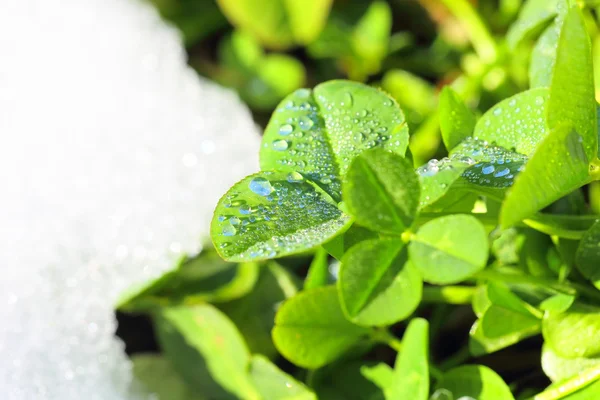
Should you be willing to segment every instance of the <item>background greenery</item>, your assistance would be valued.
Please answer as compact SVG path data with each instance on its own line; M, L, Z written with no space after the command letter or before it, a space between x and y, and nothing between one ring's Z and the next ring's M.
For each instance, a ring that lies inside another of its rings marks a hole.
M255 262L244 256L236 263L225 262L211 249L194 259L183 260L178 269L125 296L119 306L120 334L134 360L136 373L165 400L214 399L427 399L430 393L428 374L434 378L434 400L452 400L464 395L479 399L525 399L598 363L599 348L593 346L600 318L595 308L585 304L571 307L578 292L598 302L598 292L591 286L578 285L585 278L596 282L594 245L598 232L585 233L600 212L600 186L595 182L561 188L560 199L546 209L548 214L584 216L574 228L569 221L532 219L530 226L498 232L471 216L449 216L430 221L421 213L418 231L404 248L391 240L372 240L384 235L398 235L417 222L417 207L436 205L430 211L456 212L476 204L477 196L454 198L434 189L454 184L459 175L439 174L431 181L422 181L420 204L418 185L409 183L414 166L423 177L451 150L458 158L482 147L485 156L511 158L506 174L516 173L530 155L529 168L547 170L553 147L535 158L534 149L548 132L537 120L549 110L555 121L572 119L563 105L577 100L578 91L548 94L554 67L569 81L572 69L587 63L577 48L557 59L556 50L563 19L561 4L583 7L585 27L591 36L593 60L600 56L599 2L555 0L418 0L375 1L335 0L153 0L163 16L182 30L192 66L202 75L237 91L269 135L275 135L267 124L278 103L297 89L334 79L349 79L384 89L403 109L411 139L407 143L413 164L403 158L383 160L391 154L371 152L349 167L343 196L350 214L360 223L321 249L267 262ZM402 176L411 199L388 193L397 221L379 221L362 194L373 190L361 176L370 170L392 180ZM532 192L536 182L514 186L513 204L499 216L509 226L543 207L544 194ZM390 265L405 265L392 274L399 287L415 289L408 294L391 286L366 303L355 299L372 296L362 284L377 267L390 274ZM435 255L443 264L451 251L435 242L438 232L447 232L464 263L446 262L448 268L432 273L419 268ZM322 211L341 192L323 178L319 187L304 184ZM490 197L506 188L487 188L481 176L461 175ZM518 120L499 112L508 106L535 110ZM487 286L451 286L477 273ZM474 131L502 148L462 140ZM568 399L593 399L600 391L597 382L583 395L576 393ZM557 168L555 175L530 173L533 181L544 175L550 182L565 171ZM488 244L491 248L490 261L501 270L485 270ZM487 213L498 219L499 206L488 202ZM404 308L387 309L385 305L400 298ZM308 320L319 329L296 330ZM584 333L564 328L584 323ZM537 289L546 286L555 291L546 297ZM261 163L274 162L267 153L261 153ZM329 255L342 260L346 268L338 276L339 262ZM526 276L511 276L516 268L528 272ZM580 341L588 353L575 349L574 341ZM580 122L582 126L591 120L584 111ZM543 324L545 343L542 347L542 314L548 312ZM388 331L364 327L390 325ZM283 300L290 299L282 311L275 315ZM414 314L423 318L397 323ZM564 399L551 393L542 399ZM336 280L342 303L332 283ZM272 179L290 180L286 174ZM393 117L379 114L382 122ZM593 75L600 74L599 61Z

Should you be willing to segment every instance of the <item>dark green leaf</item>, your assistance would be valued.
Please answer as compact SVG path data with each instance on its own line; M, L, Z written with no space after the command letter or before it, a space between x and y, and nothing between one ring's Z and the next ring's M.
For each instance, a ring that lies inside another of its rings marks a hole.
M307 0L300 3L291 1L279 0L217 0L223 12L232 23L239 28L250 32L266 45L273 48L287 48L297 43L302 44L308 43L315 39L324 26L331 4L331 0Z
M379 326L390 325L408 317L416 308L421 300L422 288L422 282L418 272L407 260L407 252L401 240L397 239L389 240L371 240L363 242L351 248L344 256L339 274L338 289L342 307L348 318L357 324L371 326Z
M299 294L285 302L277 312L273 334L274 342L279 351L288 359L298 365L307 368L318 368L336 359L357 342L359 338L367 333L368 329L353 324L346 319L341 309L336 288L331 286L329 287L313 289Z
M226 316L212 306L206 304L192 307L183 306L163 308L158 315L156 323L159 342L162 349L175 368L187 382L191 386L203 393L209 393L216 398L229 399L241 398L259 400L260 398L246 374L250 359L250 355L247 347L235 326Z
M475 217L467 215L452 215L433 220L423 225L412 239L409 248L410 260L420 271L425 281L436 284L452 284L464 280L485 267L488 256L488 241L485 229Z
M327 249L327 252L338 260L341 260L345 252L355 245L363 241L373 239L380 238L377 233L353 223L353 225L343 233L336 236L335 238L328 242L323 244L323 248Z
M262 170L277 170L301 175L317 184L338 201L341 197L341 180L354 158L366 149L381 147L404 156L408 143L408 130L403 113L394 100L379 90L359 83L344 81L330 81L319 85L312 91L304 89L299 90L285 98L275 111L265 131L260 156Z
M427 400L429 395L429 381L428 348L429 335L428 322L420 318L414 318L409 324L402 341L403 348L397 357L394 370L394 380L386 395L386 400L402 400L406 399L417 400Z
M436 386L436 393L446 391L452 394L454 399L458 399L463 396L467 396L479 400L514 400L514 398L505 382L494 371L487 367L478 365L465 365L453 369L444 374L441 380Z
M369 363L362 361L350 361L336 364L335 363L334 368L319 370L322 374L319 379L315 382L315 389L320 400L384 400L384 392L380 385L391 377L389 376L394 374L389 366L387 369L379 364ZM373 368L378 367L379 371L375 372L376 378L373 380Z
M411 226L416 216L419 200L420 190L418 178L414 171L411 162L399 156L382 149L373 149L363 153L353 161L344 180L343 193L343 198L349 212L356 220L360 224L376 231L384 233L400 234Z
M600 285L600 222L596 222L584 235L577 250L576 257L576 264L582 275L593 282L597 285Z
M254 260L270 258L297 253L313 248L328 240L343 229L350 220L338 208L336 202L326 193L316 185L292 173L278 172L262 172L247 177L233 186L221 200L215 211L211 227L211 235L216 249L223 258L232 261Z
M184 382L174 369L170 361L160 355L152 354L136 354L131 357L133 368L133 373L138 381L150 392L157 396L155 400L207 400L206 396L194 390Z
M249 374L251 380L263 399L276 400L317 400L316 396L310 389L287 374L283 372L266 358L260 355L254 355L251 361Z
M440 94L439 105L439 120L440 128L445 147L449 151L455 147L466 138L473 135L473 131L476 123L476 119L474 114L465 104L455 91L449 86L445 86Z

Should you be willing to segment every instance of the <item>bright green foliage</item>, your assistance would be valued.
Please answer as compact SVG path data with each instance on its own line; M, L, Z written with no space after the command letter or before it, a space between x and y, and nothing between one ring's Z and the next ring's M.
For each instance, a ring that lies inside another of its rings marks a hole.
M346 319L340 306L336 288L331 286L324 288L318 288L303 292L284 303L277 314L273 331L273 338L276 346L281 353L296 364L309 368L318 368L336 359L346 351L369 331L365 328L355 325Z
M282 400L318 400L313 392L303 384L282 371L265 357L258 355L252 357L250 365L250 378L263 399Z
M554 352L550 346L544 344L542 352L541 364L545 374L554 382L559 382L577 375L589 368L596 366L600 366L600 358L586 358L582 357L566 358L560 356Z
M306 44L314 40L324 26L331 4L331 0L308 0L300 2L285 0L217 0L219 6L230 22L241 29L250 32L265 45L272 48L286 48L296 44Z
M436 386L436 393L441 393L445 392L453 395L454 400L464 396L468 396L480 400L515 400L509 389L500 376L487 367L476 365L465 365L451 370L444 374L441 380Z
M249 34L235 30L231 36L221 41L219 45L219 54L222 68L214 78L223 85L235 88L243 99L257 109L272 109L283 98L289 93L303 86L305 82L305 68L299 61L294 58L284 54L275 53L265 54L257 40Z
M559 37L560 37L560 26L557 21L548 26L544 31L538 40L532 52L529 70L529 80L531 88L540 87L549 87L551 84L552 74L555 63Z
M374 149L363 153L355 159L347 173L343 188L343 199L349 212L359 224L380 232L394 234L400 234L411 226L416 216L420 194L420 190L418 178L410 162L399 156L381 149Z
M567 0L526 0L524 6L519 14L518 20L511 27L507 35L507 41L510 47L514 48L525 38L531 35L547 23L558 14L560 6L564 6Z
M435 88L432 84L421 78L404 70L393 69L387 72L383 78L380 86L393 97L398 103L406 115L407 121L411 130L419 126L427 116L434 112L437 104L435 96Z
M407 252L403 243L397 239L371 240L365 241L353 247L344 255L339 274L338 287L341 304L345 313L351 321L361 325L382 326L391 324L406 318L415 310L421 299L422 287L422 281L418 272L407 259Z
M440 94L439 113L439 118L440 128L445 147L449 151L453 149L466 138L472 135L476 122L475 116L472 111L468 108L460 98L457 93L448 86L445 86Z
M329 253L323 248L317 249L317 251L309 267L306 278L304 284L304 289L310 289L319 287L326 286L329 280L329 264L328 259Z
M400 400L409 398L415 400L427 400L429 396L429 378L428 355L428 323L425 319L415 318L410 323L403 337L403 349L397 358L395 364L393 381L386 394L386 400Z
M221 393L222 398L230 398L235 395L245 399L260 399L247 374L246 369L250 360L249 351L235 326L226 316L210 305L202 305L193 307L172 307L162 309L157 319L158 336L161 347L175 368L188 383L200 391L205 391L210 388L211 393Z
M585 357L592 357L600 355L600 341L597 340L597 333L600 328L600 309L595 307L576 303L567 312L550 312L545 315L543 321L543 332L545 341L558 355L566 358Z
M474 217L466 215L454 215L436 219L425 224L419 229L409 246L410 259L420 272L426 282L437 284L450 284L463 281L485 267L488 256L488 244L487 235L483 226Z

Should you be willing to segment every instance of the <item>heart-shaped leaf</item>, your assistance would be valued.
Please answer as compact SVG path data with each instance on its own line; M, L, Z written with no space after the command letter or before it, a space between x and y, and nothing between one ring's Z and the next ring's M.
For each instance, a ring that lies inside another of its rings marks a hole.
M379 90L359 83L344 81L329 81L315 87L313 91L301 89L286 97L275 111L265 131L260 155L261 169L266 170L274 170L300 174L316 183L338 201L341 197L341 182L340 178L344 176L354 158L367 149L379 147L404 155L408 144L408 129L402 112L395 101Z
M373 149L363 153L354 160L350 167L344 180L343 193L343 198L349 212L356 220L360 224L376 231L384 233L400 234L411 226L416 216L419 200L420 190L418 178L410 161L382 149Z
M549 345L544 345L542 349L541 365L544 372L553 382L559 382L577 375L589 368L600 365L600 358L586 358L582 357L570 358L566 358L559 356Z
M425 281L434 284L453 284L464 280L485 267L488 256L488 239L485 229L481 223L473 216L458 214L435 219L424 224L413 237L409 245L409 253L411 261L421 273Z
M346 319L340 305L336 288L332 286L319 288L302 292L288 300L281 306L276 316L273 332L273 340L279 352L288 359L298 365L307 368L318 368L336 359L357 342L360 338L368 332L368 328L361 327L352 323Z
M343 257L338 280L338 288L342 307L348 318L357 324L371 326L381 326L393 324L409 316L416 308L421 300L422 290L422 281L418 272L407 260L407 251L402 242L398 238L388 240L371 240L363 242L351 248Z
M263 259L296 253L317 246L335 235L349 223L349 219L339 210L335 201L319 187L298 174L281 172L262 172L247 177L233 186L221 200L215 211L211 227L211 234L217 250L223 258L232 261L240 261L252 259Z
M402 400L406 399L417 400L427 400L429 396L429 381L428 350L429 345L428 322L420 318L414 318L409 324L404 334L402 342L403 348L397 357L394 370L394 379L392 384L386 392L386 400Z

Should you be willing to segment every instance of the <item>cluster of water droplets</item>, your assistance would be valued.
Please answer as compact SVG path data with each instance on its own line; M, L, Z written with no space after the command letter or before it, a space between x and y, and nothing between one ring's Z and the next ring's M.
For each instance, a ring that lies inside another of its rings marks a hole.
M319 243L324 236L329 236L338 231L346 222L346 218L327 194L313 186L299 172L279 173L262 172L261 176L249 177L227 193L223 206L216 217L223 240L218 245L222 253L252 258L275 257L280 254L303 248L312 243ZM285 233L275 237L274 233Z
M449 157L445 157L441 160L433 159L416 170L418 174L422 179L435 176L444 171L455 171L467 181L476 185L500 188L508 187L512 185L515 175L524 169L527 157L514 151L477 138L469 137L462 142L452 153ZM447 183L441 182L442 187L446 188Z
M360 107L355 97L363 94L354 95L346 89L332 95L331 91L315 96L309 89L299 89L285 99L273 115L273 120L267 130L263 144L263 158L275 159L275 170L298 171L337 197L341 192L339 176L343 174L354 157L364 150L378 146L384 146L391 150L403 150L407 143L408 133L405 128L404 140L394 131L404 123L404 117L398 107L393 109L394 102L375 89L363 95L378 100L370 102L370 107ZM384 109L385 115L381 115L380 106Z

